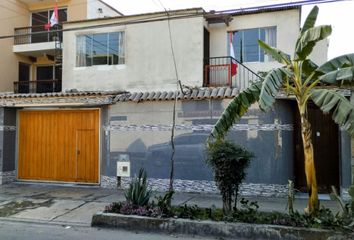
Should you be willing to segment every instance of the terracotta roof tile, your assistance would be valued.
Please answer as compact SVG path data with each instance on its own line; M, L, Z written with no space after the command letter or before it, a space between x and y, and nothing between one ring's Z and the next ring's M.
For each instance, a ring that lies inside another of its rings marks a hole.
M225 89L224 88L220 88L217 94L217 98L221 98L225 97Z
M147 99L148 100L152 101L155 94L155 92L149 92Z
M144 92L144 94L142 95L140 100L143 101L145 101L149 95L149 92Z
M165 97L166 99L167 93L168 92L162 92L161 95L160 95L158 100L166 100Z
M217 88L200 88L196 89L188 90L183 93L180 91L175 92L175 91L142 92L128 93L120 94L115 97L114 102L121 102L132 101L136 102L147 101L166 101L175 100L176 95L179 100L192 100L213 99L232 98L238 94L238 88L215 87Z
M159 92L156 92L153 98L153 100L158 100L160 95L161 95L161 92L157 91Z
M94 97L97 96L104 96L111 95L115 96L124 93L123 91L67 91L69 92L64 92L44 93L0 93L0 99L19 98L40 98L61 97L71 97L90 96Z

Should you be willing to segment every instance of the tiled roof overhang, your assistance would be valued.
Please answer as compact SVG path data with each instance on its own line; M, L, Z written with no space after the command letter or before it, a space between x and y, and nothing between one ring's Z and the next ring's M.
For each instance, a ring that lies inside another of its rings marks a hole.
M216 99L233 98L239 93L238 89L236 88L216 87L218 88L200 88L187 90L183 92L179 91L163 91L141 92L127 93L118 95L114 98L113 102L126 102L131 101L131 102L154 101L169 101L177 99L180 100L195 100Z
M112 104L114 97L124 92L98 92L94 91L88 92L83 92L74 91L70 92L46 93L15 94L11 93L0 93L0 106L11 107L18 107L51 106L90 106L105 105Z
M7 107L21 107L52 106L92 106L107 105L122 102L133 102L137 103L141 102L166 101L171 101L176 99L184 101L189 100L223 99L230 99L236 96L239 92L238 88L220 87L216 87L214 88L198 88L181 91L162 91L140 92L135 92L131 93L122 91L100 92L80 92L76 91L72 92L44 93L22 94L4 93L0 93L0 106Z

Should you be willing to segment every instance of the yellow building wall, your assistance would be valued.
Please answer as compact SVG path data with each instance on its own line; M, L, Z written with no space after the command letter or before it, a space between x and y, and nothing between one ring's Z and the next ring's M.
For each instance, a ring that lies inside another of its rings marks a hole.
M68 11L68 21L73 21L86 19L87 17L87 4L88 4L87 0L58 0L57 4L59 8L67 7ZM28 7L29 11L34 12L34 11L50 9L54 8L54 7L56 3L53 1L44 1L46 2L28 4Z
M21 61L29 63L28 58L23 58L14 54L12 48L14 41L13 37L8 37L10 38L0 39L0 91L3 92L13 91L13 82L18 80L18 62ZM14 28L19 27L27 26L30 16L28 11L25 5L17 1L12 0L8 1L0 1L6 7L0 7L0 19L1 23L0 32L0 36L10 36L14 34Z
M1 23L0 32L0 36L8 36L10 38L0 39L0 92L13 92L14 88L14 82L19 81L19 75L18 70L20 62L31 64L30 73L30 80L36 80L36 66L52 64L52 61L48 60L45 56L37 58L35 63L31 62L27 56L13 53L14 38L12 37L15 28L26 27L31 26L31 12L40 10L53 9L56 3L51 0L45 0L41 2L29 4L24 3L18 0L8 0L4 1L0 1L3 7L0 8L0 19ZM68 21L82 20L87 18L87 8L88 0L58 0L58 8L66 7L68 10Z

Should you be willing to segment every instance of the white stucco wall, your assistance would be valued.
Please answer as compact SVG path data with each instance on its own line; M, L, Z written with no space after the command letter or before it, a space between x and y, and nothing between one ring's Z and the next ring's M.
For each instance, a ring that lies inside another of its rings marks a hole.
M109 17L120 16L120 14L119 14L111 8L105 4L98 0L89 0L87 6L87 19L93 19L98 18ZM102 9L102 13L99 12L98 9Z
M328 59L328 54L329 40L327 39L325 39L317 43L312 52L310 56L309 56L317 65L321 65L325 63Z
M276 47L289 54L293 55L293 49L296 41L300 20L299 10L294 9L285 11L272 12L253 14L237 16L233 16L233 20L227 28L224 24L209 25L210 37L210 56L212 57L229 55L227 41L227 32L247 29L267 27L276 27L277 37ZM279 66L277 62L274 61L270 62L248 62L244 64L254 71L266 71L278 66Z
M295 44L297 39L300 27L300 18L299 9L293 9L291 10L279 11L262 13L234 16L232 21L228 27L223 24L213 24L209 25L208 29L210 33L210 56L213 57L229 55L227 41L227 32L230 32L240 30L276 26L277 38L276 47L286 53L291 55L293 58ZM327 39L318 43L310 57L318 64L325 62L327 58ZM280 66L275 60L270 62L245 62L244 64L256 72L259 71L267 71L275 67Z
M171 51L168 24L167 20L158 21L126 25L119 25L110 27L85 30L64 32L63 73L63 90L71 89L86 90L114 90L137 91L172 90L176 90L176 77L173 59ZM201 86L203 79L203 26L204 20L202 16L197 17L172 20L170 22L173 45L177 68L178 76L182 83L191 86ZM125 65L106 65L86 67L76 67L76 36L80 34L106 32L112 31L125 31ZM80 27L90 24L102 24L116 22L120 19L108 19L94 22L79 22L66 25L65 28Z

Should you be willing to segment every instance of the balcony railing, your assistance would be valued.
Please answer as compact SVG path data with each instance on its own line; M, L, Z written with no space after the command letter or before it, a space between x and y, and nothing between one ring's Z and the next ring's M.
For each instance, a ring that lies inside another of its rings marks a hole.
M250 69L246 66L235 59L229 56L223 57L215 57L209 58L204 60L204 86L212 87L221 86L237 87L241 90L243 90L248 87L249 87L250 83L258 81L261 77L256 73Z
M62 87L61 82L61 81L51 79L53 80L46 80L26 81L22 81L14 82L14 92L17 93L43 93L56 92L60 92Z
M62 27L61 25L56 25L49 30L45 30L45 25L40 25L36 26L26 27L16 28L14 29L15 33L14 44L17 45L23 44L38 43L57 41L62 41L62 32L59 31L63 28Z

